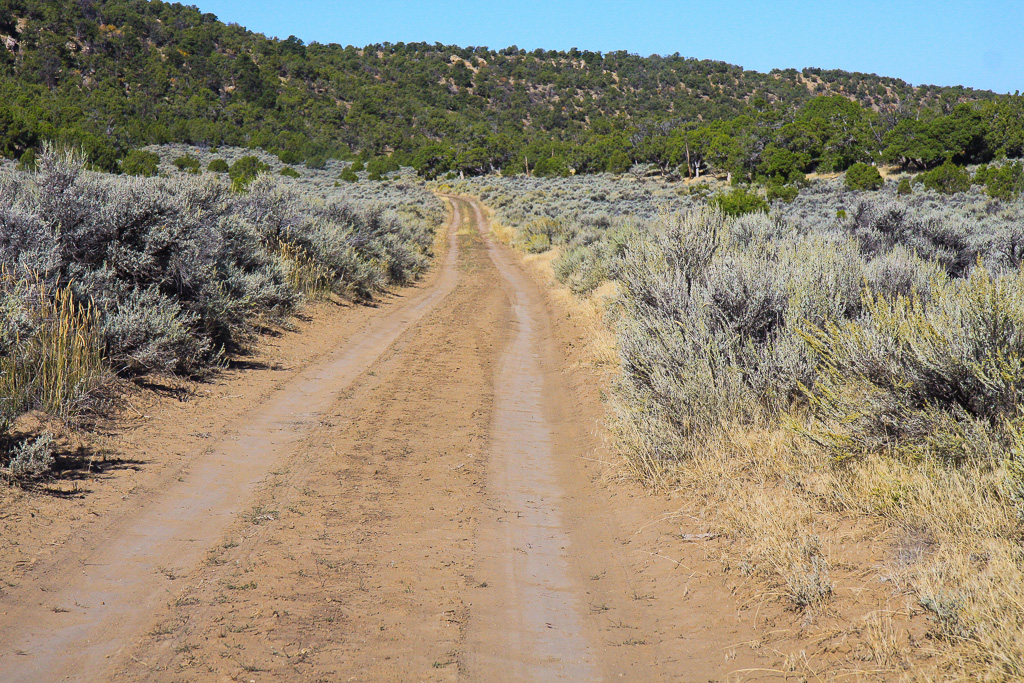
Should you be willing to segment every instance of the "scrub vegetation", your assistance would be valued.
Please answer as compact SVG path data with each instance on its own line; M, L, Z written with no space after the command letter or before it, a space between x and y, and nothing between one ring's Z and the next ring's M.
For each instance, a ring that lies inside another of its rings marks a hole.
M227 179L215 173L197 174L198 158L194 157L171 177L117 176L86 171L84 158L77 152L48 148L39 158L36 171L26 172L8 166L0 171L0 435L5 444L0 463L12 479L44 474L50 457L31 454L32 445L12 438L9 430L18 415L34 410L67 421L93 409L102 389L115 377L134 377L154 373L202 375L253 340L260 330L286 321L304 297L334 295L360 301L415 279L428 264L434 229L442 215L441 203L419 187L395 183L357 197L337 191L320 199L279 184L268 174ZM242 156L231 167L236 168L252 157Z
M555 252L552 270L558 280L581 298L615 291L605 302L607 320L616 335L620 369L612 402L617 443L632 474L655 488L690 491L723 532L740 540L745 554L730 561L773 584L801 610L827 603L832 593L828 543L812 534L808 521L821 514L864 515L927 548L889 574L913 596L911 608L928 613L940 671L958 678L1013 681L1024 675L1024 640L1019 605L1024 604L1024 560L1019 543L1024 526L1022 371L1024 367L1024 201L996 198L991 177L1016 178L1016 162L954 170L966 181L932 183L926 175L892 177L880 183L867 173L810 182L792 202L778 200L750 212L725 212L734 190L721 183L681 186L640 178L601 176L543 181L523 178L481 179L455 186L494 207L499 231L524 252ZM910 666L898 656L889 665Z
M202 147L230 145L265 150L287 163L319 168L330 158L359 160L372 178L408 165L424 176L526 173L541 176L624 171L639 163L666 177L692 177L718 173L790 186L807 173L841 172L855 163L887 162L918 170L939 166L949 155L957 165L1021 156L1024 143L1024 98L960 87L912 86L896 78L815 68L777 70L764 74L721 62L672 55L643 57L622 51L553 50L390 42L359 47L269 38L186 5L155 0L11 0L0 9L0 155L17 159L37 153L43 141L57 141L84 149L92 166L113 172L145 170L134 150L152 144L179 143Z

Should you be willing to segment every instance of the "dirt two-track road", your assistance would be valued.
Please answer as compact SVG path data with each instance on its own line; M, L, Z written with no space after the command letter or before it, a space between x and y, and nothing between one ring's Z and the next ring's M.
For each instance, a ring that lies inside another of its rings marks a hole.
M571 353L582 341L513 254L493 240L480 205L451 196L447 244L429 278L374 309L347 308L317 334L291 336L287 369L255 371L249 388L227 384L221 392L144 424L131 440L141 462L154 453L172 453L171 463L144 469L115 496L118 479L99 480L97 498L71 501L94 509L6 577L0 596L0 680L319 681L411 680L716 680L744 664L729 647L752 637L720 585L690 595L690 586L714 581L659 552L657 505L625 485L600 481L602 451L600 389ZM33 520L19 520L29 546Z

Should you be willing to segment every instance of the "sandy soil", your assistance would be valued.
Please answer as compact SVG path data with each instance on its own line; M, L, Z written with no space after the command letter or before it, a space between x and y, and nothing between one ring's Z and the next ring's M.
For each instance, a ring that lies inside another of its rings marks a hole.
M346 681L409 680L715 680L783 678L786 656L815 645L800 636L807 615L794 613L776 600L742 591L721 572L719 539L705 539L701 520L680 515L678 501L646 495L633 485L608 477L600 383L583 356L588 327L557 306L518 258L488 236L488 220L473 201L453 197L448 244L430 278L373 308L318 306L293 330L271 339L257 355L207 385L164 389L162 398L136 399L135 418L104 434L101 459L41 491L4 493L0 548L0 679L7 681L74 680Z

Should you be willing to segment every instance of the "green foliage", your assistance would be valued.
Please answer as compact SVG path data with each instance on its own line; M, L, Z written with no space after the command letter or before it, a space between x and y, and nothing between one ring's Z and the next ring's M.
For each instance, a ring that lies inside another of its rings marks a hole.
M850 189L855 190L878 190L884 185L884 181L876 167L867 164L859 163L855 163L846 170L845 177L845 186Z
M784 202L789 203L795 200L799 193L799 188L793 185L769 184L766 189L766 199L769 203L773 201L780 200Z
M567 177L570 173L569 168L565 159L561 157L546 157L537 161L532 170L533 174L538 177Z
M952 194L969 190L971 186L971 179L969 173L963 168L954 164L951 160L947 160L941 165L930 171L918 175L919 181L928 188L944 194Z
M280 169L279 175L290 178L300 178L301 174L294 169L286 166Z
M198 159L188 154L177 158L173 161L173 165L180 170L193 174L197 174L201 171L201 166Z
M745 214L758 212L767 213L769 208L767 202L755 192L743 187L737 187L727 193L719 194L711 199L709 204L718 209L724 214L730 216L740 216Z
M991 168L983 176L987 194L992 197L1008 201L1018 198L1024 190L1024 165L1020 162L1014 162ZM979 181L978 174L974 180Z
M356 159L348 168L349 171L356 172L360 172L366 170L365 162L361 159Z
M897 195L902 196L910 195L912 193L912 189L910 179L906 177L902 177L899 181L897 185Z
M904 119L885 135L883 142L886 146L882 153L884 159L901 164L903 167L930 168L945 160L952 160L961 163L984 161L992 157L994 151L985 144L986 128L983 115L977 110L964 103L955 107L952 113L944 116L933 116Z
M158 175L160 158L156 153L143 150L131 150L121 162L121 171L126 174L135 176L150 177Z
M358 176L350 167L347 168L340 174L339 179L348 182L354 183L360 181Z
M84 150L92 167L113 172L128 150L172 141L199 146L233 145L271 150L287 165L359 155L363 163L389 153L430 179L448 174L537 173L543 176L624 171L633 164L647 164L664 176L732 175L744 181L780 177L788 181L810 171L840 171L855 163L884 158L920 169L931 168L950 155L957 164L1024 155L1024 107L1020 98L961 88L914 87L897 79L833 70L787 70L764 74L715 61L669 56L642 57L624 52L525 51L422 43L388 43L361 47L302 43L298 38L274 39L220 22L190 5L142 0L17 0L0 34L12 48L0 47L0 155L13 159L47 139Z
M609 156L604 170L610 173L617 174L625 173L632 165L632 161L626 152L622 150L617 150Z
M322 156L313 156L306 160L306 168L313 170L320 170L326 168L326 159Z
M21 156L19 160L18 169L28 171L35 171L37 168L37 158L35 150L32 148L28 148Z
M260 174L269 172L270 168L267 164L259 160L257 157L249 155L240 158L231 165L228 172L234 189L239 190L244 189L250 185L256 178Z
M226 160L220 158L216 158L211 160L207 168L210 172L219 173L229 173L230 168Z
M392 156L382 155L371 159L365 164L365 169L368 173L371 180L380 180L383 175L387 173L399 170L400 167L397 159Z

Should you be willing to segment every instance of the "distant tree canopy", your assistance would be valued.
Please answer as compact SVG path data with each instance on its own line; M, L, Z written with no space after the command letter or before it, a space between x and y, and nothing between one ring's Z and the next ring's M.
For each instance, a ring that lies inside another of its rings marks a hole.
M0 17L0 155L15 159L47 140L81 147L97 169L137 169L142 158L128 153L144 145L177 142L203 146L230 145L265 149L289 164L321 165L326 158L361 159L374 178L398 165L412 165L423 175L505 173L553 174L623 172L635 164L651 164L666 175L694 176L715 172L752 180L790 181L812 171L843 171L855 163L886 161L922 171L949 161L959 164L1024 155L1024 99L958 87L912 86L897 79L822 69L777 70L767 75L720 62L671 55L642 57L624 52L554 51L447 46L436 43L386 43L356 48L267 38L189 6L157 0L5 0Z

